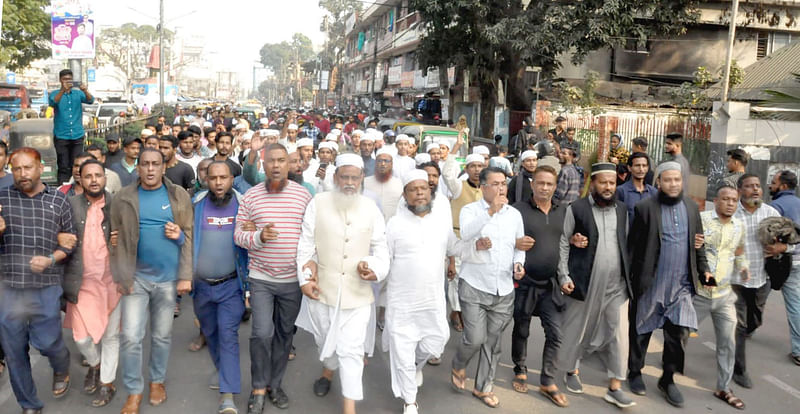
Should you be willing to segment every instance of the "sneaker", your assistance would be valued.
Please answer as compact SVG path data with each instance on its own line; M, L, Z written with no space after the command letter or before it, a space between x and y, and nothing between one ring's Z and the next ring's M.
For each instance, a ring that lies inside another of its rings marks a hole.
M271 401L274 406L280 409L287 409L289 406L289 399L286 393L280 388L275 389L269 392L269 396Z
M583 386L578 374L573 374L567 373L565 377L565 382L567 390L572 393L576 394L580 394L584 393Z
M646 388L641 374L636 374L628 377L628 382L629 388L632 393L636 395L644 396L646 393Z
M626 408L631 407L636 405L636 403L625 395L623 391L622 392L621 388L614 390L608 390L603 399L607 402L615 405L619 408Z
M793 364L800 366L800 355L789 354L790 359L795 363Z
M238 410L232 398L225 398L221 400L218 410L218 414L238 414Z
M313 391L316 396L323 397L327 395L330 390L331 386L331 381L324 377L321 377L313 383Z
M743 387L749 389L753 387L753 385L752 381L747 373L748 372L744 372L740 374L734 373L732 379L733 377L734 382Z
M676 407L682 408L684 404L684 399L681 393L677 387L673 382L666 383L663 379L660 379L658 383L658 388L663 394L667 402Z
M421 387L423 384L423 373L421 369L417 369L415 378L417 387Z
M214 390L220 390L219 374L217 370L216 370L214 371L213 371L209 378L209 389Z
M413 403L415 404L408 404L404 405L404 407L403 414L418 414L418 407L417 403Z

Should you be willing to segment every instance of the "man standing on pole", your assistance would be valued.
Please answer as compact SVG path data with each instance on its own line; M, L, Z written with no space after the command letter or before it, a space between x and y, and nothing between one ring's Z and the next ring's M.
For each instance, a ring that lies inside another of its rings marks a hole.
M82 121L82 103L90 104L94 103L94 98L89 91L86 83L78 83L78 90L74 90L73 73L69 68L59 71L60 90L50 92L49 103L54 109L54 129L53 133L57 159L58 171L57 175L58 183L63 183L69 180L71 173L74 158L83 151L83 143L85 136Z

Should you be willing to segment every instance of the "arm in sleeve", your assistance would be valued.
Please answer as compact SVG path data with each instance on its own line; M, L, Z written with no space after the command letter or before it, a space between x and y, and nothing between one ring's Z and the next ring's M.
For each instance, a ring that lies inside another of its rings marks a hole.
M302 275L302 268L309 260L316 260L316 247L314 238L315 230L316 211L314 198L312 199L307 206L303 219L300 238L298 244L297 255L298 282L301 287L308 283Z
M243 221L251 221L251 215L249 209L249 205L246 198L243 198L239 205L236 218L237 225L235 226L234 235L234 241L236 245L245 249L250 250L257 248L260 244L260 235L258 230L254 231L245 231L237 224Z
M478 204L464 206L459 214L460 234L463 241L468 241L478 237L484 226L490 221L491 217L486 210Z
M362 258L377 277L377 282L383 281L387 276L389 268L389 253L387 248L386 229L384 219L380 211L376 211L374 215L372 236L370 242L370 255ZM377 210L377 206L374 208Z
M60 227L60 232L67 233L76 234L74 226L72 211L71 205L68 200L64 199L62 204L61 211L59 227ZM72 255L73 249L67 249L61 246L57 245L56 250L59 250L63 252L68 256Z
M572 281L569 272L568 264L570 248L569 239L573 234L575 226L574 216L571 209L571 205L566 209L562 235L560 236L559 249L558 282L561 286Z
M742 229L739 235L739 239L736 244L736 248L735 253L737 253L734 258L734 268L737 272L743 269L749 268L749 262L745 253L745 244L746 230L744 224L740 222ZM797 245L788 245L787 248L787 253L791 250L795 249Z
M335 185L333 179L335 172L335 167L329 164L326 170L325 179L320 181L320 186L322 187L322 191L324 192L333 190Z
M463 182L458 179L459 169L458 163L455 160L455 155L453 155L448 157L443 167L442 176L445 185L452 195L452 199L455 199L459 197L461 193Z
M552 198L557 201L563 199L567 193L569 186L568 179L562 170L558 176L556 189Z
M242 174L245 181L254 186L259 182L258 178L258 164L260 160L258 151L256 151L254 157L255 157L252 163L248 162L249 160L249 156L244 159L242 167Z
M181 222L177 223L181 229L181 237L178 242L180 246L180 254L178 278L181 280L193 280L193 274L193 207L191 199L186 191L181 188L177 188L177 200L182 207L181 210L184 214L180 214Z
M516 229L515 236L515 241L525 236L524 229L524 225L521 214L518 210L512 207L509 207L509 211L513 212L514 222L514 228ZM524 266L526 259L526 252L515 247L513 257L513 264L519 263Z
M699 274L702 274L710 271L707 260L705 252L705 247L702 245L699 249L695 249L696 261L697 270ZM697 224L696 233L700 234L704 234L703 225L702 220L700 216L699 211L695 210L693 219ZM694 241L694 236L690 234L690 240Z

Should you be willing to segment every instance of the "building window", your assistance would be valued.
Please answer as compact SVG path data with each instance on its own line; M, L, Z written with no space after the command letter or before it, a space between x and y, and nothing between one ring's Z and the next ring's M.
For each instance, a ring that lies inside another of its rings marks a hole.
M650 49L651 43L649 40L645 40L643 43L639 41L639 39L630 38L626 38L625 43L623 47L623 51L629 53L650 54Z
M798 39L797 35L793 36L792 33L780 32L771 32L761 31L757 33L757 58L760 59L767 56L788 45L794 40Z

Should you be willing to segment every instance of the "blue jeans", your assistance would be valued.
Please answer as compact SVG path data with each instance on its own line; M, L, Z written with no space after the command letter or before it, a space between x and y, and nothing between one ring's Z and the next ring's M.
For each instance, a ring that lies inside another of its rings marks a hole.
M791 353L795 356L800 356L800 265L796 264L792 267L791 273L782 287L782 292L784 299L789 326L791 342Z
M149 378L151 383L164 383L169 359L176 292L176 281L158 283L150 282L141 278L135 278L132 291L129 295L123 296L121 301L122 313L120 358L122 370L123 384L129 394L142 394L144 387L142 368L142 345L149 315L151 327L151 348L149 366Z
M29 344L38 350L43 356L47 357L55 373L67 373L69 369L69 352L63 341L60 310L60 298L63 292L61 286L56 285L43 288L18 289L0 286L0 343L6 352L6 359L12 388L18 402L23 409L42 409L44 404L38 399L32 373L29 355Z
M243 297L238 278L232 278L220 284L212 286L201 279L195 280L193 301L195 314L199 321L202 332L206 338L211 359L219 373L220 393L232 393L237 394L241 392L240 357L238 332L242 316L245 310Z

